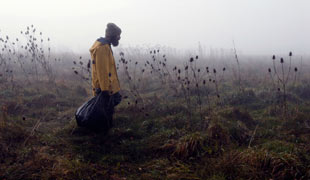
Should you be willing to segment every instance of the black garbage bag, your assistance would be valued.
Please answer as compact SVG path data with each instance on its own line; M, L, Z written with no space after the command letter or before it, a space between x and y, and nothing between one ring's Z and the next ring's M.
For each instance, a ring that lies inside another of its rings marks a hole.
M114 109L114 105L115 105L113 96L110 96L107 92L103 91L99 92L96 96L92 98L77 109L75 116L78 126L83 127L96 131L108 131L112 126L112 120Z

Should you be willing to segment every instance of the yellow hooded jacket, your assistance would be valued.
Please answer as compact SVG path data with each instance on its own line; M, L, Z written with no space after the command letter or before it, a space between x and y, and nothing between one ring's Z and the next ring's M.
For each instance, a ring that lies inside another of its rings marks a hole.
M95 92L96 88L100 88L102 92L103 91L109 91L111 95L116 93L120 91L120 87L116 68L115 62L111 48L109 43L103 38L99 38L93 45L90 49L90 51L92 62L92 81L93 95L95 95Z

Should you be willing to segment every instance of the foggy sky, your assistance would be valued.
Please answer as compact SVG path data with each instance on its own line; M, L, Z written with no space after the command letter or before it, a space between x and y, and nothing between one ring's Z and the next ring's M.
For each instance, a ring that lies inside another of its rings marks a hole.
M72 50L76 52L86 52L97 37L104 36L105 27L108 22L114 22L122 28L122 38L120 42L123 46L148 45L163 45L181 49L197 49L199 43L206 48L222 48L229 49L233 47L232 41L235 40L236 48L246 54L277 54L292 51L298 54L310 54L310 0L304 0L151 0L90 0L86 1L76 0L0 0L0 36L7 35L16 36L29 25L33 24L45 35L51 37L53 46L58 50Z

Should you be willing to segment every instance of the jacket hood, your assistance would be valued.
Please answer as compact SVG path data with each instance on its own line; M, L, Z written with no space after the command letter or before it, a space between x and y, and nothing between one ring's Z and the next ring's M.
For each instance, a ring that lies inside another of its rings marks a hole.
M111 44L107 41L109 40L106 40L106 38L101 37L96 40L99 41L102 45L109 44Z
M109 44L110 44L105 38L101 37L97 39L90 49L90 53L92 54L97 47L102 45Z

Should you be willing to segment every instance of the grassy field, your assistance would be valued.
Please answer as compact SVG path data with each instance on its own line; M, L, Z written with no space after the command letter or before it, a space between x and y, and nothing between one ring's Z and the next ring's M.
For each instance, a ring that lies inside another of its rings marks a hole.
M221 58L190 56L185 59L156 51L138 52L133 49L116 56L122 90L123 100L116 110L114 118L114 126L107 135L93 132L77 127L74 115L77 108L91 97L89 74L90 70L89 61L77 56L71 59L64 57L59 66L48 66L37 62L39 73L33 72L35 65L29 61L28 67L15 65L2 65L4 72L0 77L0 102L1 108L0 125L0 179L109 179L113 180L134 179L181 179L185 180L202 179L216 180L229 179L310 179L310 91L308 65L296 66L291 62L292 54L283 59L276 57L266 61L253 63L239 60L236 53L232 59ZM9 62L8 56L2 53L1 62ZM4 71L11 67L14 71ZM208 66L203 64L206 58ZM28 71L33 73L26 75Z

